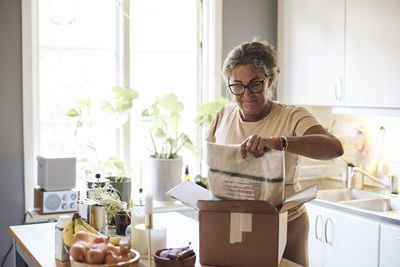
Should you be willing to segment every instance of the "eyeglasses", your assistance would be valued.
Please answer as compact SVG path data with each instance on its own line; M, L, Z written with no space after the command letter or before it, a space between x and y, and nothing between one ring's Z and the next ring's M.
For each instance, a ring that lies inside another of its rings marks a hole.
M251 93L259 93L263 91L265 79L269 76L266 76L263 80L250 82L246 85L242 84L228 84L229 90L230 88L231 93L237 96L239 95L243 95L245 92L246 87Z

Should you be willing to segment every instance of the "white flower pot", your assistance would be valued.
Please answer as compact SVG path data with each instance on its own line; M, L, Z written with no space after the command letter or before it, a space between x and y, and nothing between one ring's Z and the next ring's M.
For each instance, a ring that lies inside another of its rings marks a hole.
M164 202L169 202L175 200L164 194L169 190L180 183L182 178L182 157L178 155L178 158L174 159L160 159L149 157L149 173L150 183L154 200Z

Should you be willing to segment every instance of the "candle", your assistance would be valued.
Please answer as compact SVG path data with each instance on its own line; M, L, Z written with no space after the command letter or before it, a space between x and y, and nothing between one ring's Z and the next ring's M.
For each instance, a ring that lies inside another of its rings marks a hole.
M133 206L131 210L131 215L132 217L131 222L133 226L132 227L136 226L138 224L143 224L145 220L144 219L145 216L144 211L144 207L142 206Z
M152 214L153 204L153 199L151 194L147 194L145 197L145 212L146 216L148 214Z
M148 254L148 239L147 230L145 224L137 224L132 232L133 248L138 251L141 255ZM153 255L157 250L166 248L167 244L167 230L165 227L156 225L151 231L151 254L149 255Z
M136 225L140 224L144 224L145 222L144 206L137 206L133 205L131 209L131 245L133 248L133 232L135 228Z

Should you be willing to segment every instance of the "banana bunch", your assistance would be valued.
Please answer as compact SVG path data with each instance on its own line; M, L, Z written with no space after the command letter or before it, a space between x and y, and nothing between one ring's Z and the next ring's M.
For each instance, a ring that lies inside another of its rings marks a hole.
M102 236L107 236L99 232L92 226L83 220L78 213L75 213L71 221L63 230L63 235L62 233L64 244L69 248L72 246L74 234L79 232L80 231L85 231L93 233ZM120 239L119 237L111 236L110 237L110 243L116 246L118 246Z

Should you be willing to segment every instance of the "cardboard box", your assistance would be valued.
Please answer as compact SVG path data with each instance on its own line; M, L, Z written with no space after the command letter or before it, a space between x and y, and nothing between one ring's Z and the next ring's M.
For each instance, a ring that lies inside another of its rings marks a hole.
M315 198L317 186L315 185L301 191L285 201L279 210L265 201L233 200L214 200L211 192L191 182L187 181L171 189L167 194L176 199L196 209L199 209L200 263L204 265L237 266L243 267L248 266L256 267L261 266L279 267L286 244L287 232L287 211Z

